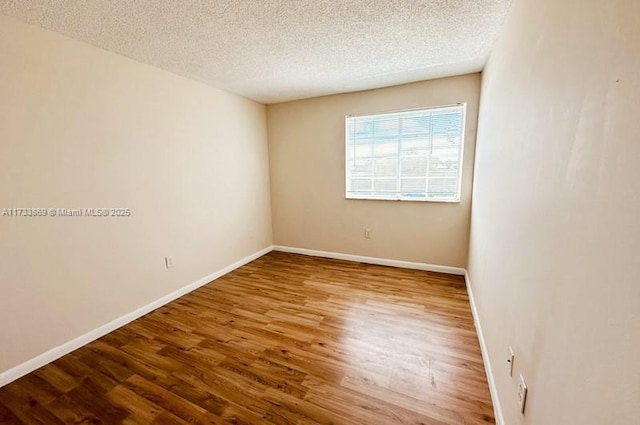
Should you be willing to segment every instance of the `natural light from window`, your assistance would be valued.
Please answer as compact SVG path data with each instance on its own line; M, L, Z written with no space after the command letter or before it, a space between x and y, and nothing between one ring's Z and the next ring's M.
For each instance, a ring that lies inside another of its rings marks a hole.
M462 159L464 141L465 103L446 107L418 109L366 115L350 115L346 117L346 197L351 199L398 200L460 202Z

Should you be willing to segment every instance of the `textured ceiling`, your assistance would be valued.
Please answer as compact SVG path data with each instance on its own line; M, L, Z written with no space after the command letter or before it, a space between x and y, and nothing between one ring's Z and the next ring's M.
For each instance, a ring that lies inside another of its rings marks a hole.
M428 79L481 71L511 0L154 0L0 0L0 13L68 36L190 78L266 103L381 87Z

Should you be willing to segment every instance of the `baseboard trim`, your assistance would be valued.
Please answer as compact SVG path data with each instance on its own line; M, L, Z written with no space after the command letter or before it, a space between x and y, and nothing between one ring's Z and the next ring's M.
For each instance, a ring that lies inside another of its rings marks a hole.
M165 296L95 329L48 351L34 358L5 371L0 374L0 387L4 386L37 369L97 339L115 330L188 293L193 291L210 282L272 251L274 246L269 246L261 250L231 264Z
M315 250L285 246L274 245L273 249L277 251L335 259L387 266L420 270L458 275L465 275L465 269L456 267L404 261L348 254Z
M477 335L480 345L483 361L488 382L494 410L496 425L505 425L504 417L498 396L496 384L492 370L490 359L477 309L469 276L467 271L465 270L464 276L468 295Z

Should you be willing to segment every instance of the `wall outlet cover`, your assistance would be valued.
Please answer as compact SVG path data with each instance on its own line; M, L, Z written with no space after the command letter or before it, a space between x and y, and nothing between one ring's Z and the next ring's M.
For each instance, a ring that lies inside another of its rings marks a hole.
M518 385L517 397L519 404L521 413L523 413L524 414L526 402L527 393L528 389L523 376L520 373Z

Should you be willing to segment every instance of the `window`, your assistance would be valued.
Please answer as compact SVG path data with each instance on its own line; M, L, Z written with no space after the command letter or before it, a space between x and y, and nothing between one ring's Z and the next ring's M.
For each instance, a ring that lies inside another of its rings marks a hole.
M371 199L460 202L460 194L463 144L464 138L465 103L453 106L364 115L350 115L346 117L346 198L351 199Z

